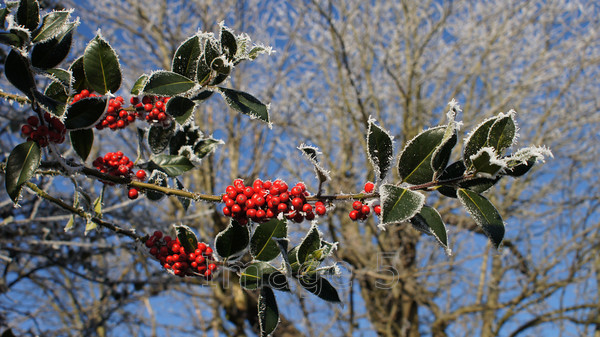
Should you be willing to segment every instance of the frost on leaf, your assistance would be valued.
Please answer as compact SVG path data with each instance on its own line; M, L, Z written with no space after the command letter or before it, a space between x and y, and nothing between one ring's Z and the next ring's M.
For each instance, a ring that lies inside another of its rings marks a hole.
M470 157L470 159L472 162L472 166L476 174L481 177L493 179L507 167L507 164L505 160L498 158L495 149L491 147L483 147L475 154Z
M375 175L380 181L385 178L393 160L393 138L389 132L381 127L375 124L376 120L370 117L368 121L367 140L368 153L368 158L372 165L375 171Z
M301 144L298 148L303 154L313 165L318 181L321 183L331 180L330 172L326 170L322 167L318 161L318 157L321 153L317 147L311 146L305 144Z

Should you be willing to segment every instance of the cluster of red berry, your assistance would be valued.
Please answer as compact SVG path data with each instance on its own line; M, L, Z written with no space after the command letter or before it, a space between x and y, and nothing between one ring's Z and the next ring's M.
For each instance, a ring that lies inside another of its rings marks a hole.
M50 143L55 143L59 144L65 141L66 128L63 123L57 118L46 112L44 115L45 124L42 124L37 116L31 116L27 118L27 124L23 125L21 129L22 134L29 141L33 140L41 147L45 147Z
M145 113L145 118L148 123L155 123L160 124L164 126L168 126L171 122L169 117L165 111L167 102L169 101L170 97L147 96L143 96L141 100L137 97L133 96L130 100L131 104L135 106L137 112L141 113Z
M99 95L92 93L90 93L90 91L86 89L84 89L78 94L74 95L72 102L71 100L71 104L72 104L82 99L90 97L100 97Z
M134 122L141 115L136 111L128 111L122 108L125 99L121 96L117 96L116 98L109 100L109 105L107 109L107 112L103 120L99 122L96 126L97 130L101 130L107 127L113 130L121 129L126 128L129 124Z
M292 189L288 191L288 185L283 181L278 179L273 182L256 179L251 186L245 186L242 179L235 179L232 185L227 186L226 193L222 196L222 200L225 204L223 211L224 215L233 217L242 225L246 225L250 219L255 222L264 222L276 217L281 212L289 219L299 223L305 220L311 220L315 218L315 214L322 215L326 214L326 208L323 202L317 201L314 206L306 202L306 198L309 194L306 190L305 184L301 183L296 184Z
M97 157L92 164L96 169L103 173L108 174L113 176L130 177L133 173L132 169L134 164L131 160L120 151L115 152L109 152L103 157ZM139 190L133 186L128 193L128 197L131 199L136 199L139 194ZM136 172L135 176L138 180L143 181L146 179L147 175L145 171L140 169ZM107 184L111 185L113 184L109 183Z
M350 211L349 216L351 220L356 221L361 220L365 220L371 211L371 207L365 204L359 200L355 200L352 205L353 210ZM375 185L371 182L367 182L364 187L364 192L369 193L373 193ZM376 204L373 208L375 214L379 216L381 213L381 206Z
M150 254L154 256L161 264L165 269L170 270L176 275L181 277L188 276L203 276L206 280L210 280L218 267L215 263L211 262L212 258L213 250L204 243L198 242L197 247L194 252L187 252L178 239L173 239L169 236L163 236L162 231L155 231L152 236L146 240L145 244L150 250Z

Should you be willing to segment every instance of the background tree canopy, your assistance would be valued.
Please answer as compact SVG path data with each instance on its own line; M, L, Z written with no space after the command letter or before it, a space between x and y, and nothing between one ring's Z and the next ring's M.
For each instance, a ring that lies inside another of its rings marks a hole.
M423 129L443 122L447 102L454 98L462 105L463 130L471 130L479 121L503 111L516 110L522 142L550 147L555 158L519 180L505 179L486 195L503 215L507 230L503 248L498 253L455 199L429 197L449 226L451 257L430 236L424 236L407 223L380 231L372 218L363 223L351 222L342 206L320 224L326 240L340 242L334 257L343 273L336 280L344 306L328 304L297 290L277 294L282 317L276 336L369 335L394 336L520 336L543 335L600 337L600 184L597 173L600 169L600 5L594 1L291 1L96 1L83 3L69 0L42 2L43 9L74 8L82 23L74 37L75 56L81 53L98 28L119 54L126 89L131 87L140 74L156 69L168 69L178 45L198 30L217 32L220 22L276 49L276 53L239 66L231 79L233 87L252 92L264 102L270 102L273 130L232 113L210 97L195 116L202 131L226 142L182 182L190 190L220 195L233 179L278 178L305 182L309 190L318 190L313 169L295 148L304 142L322 151L321 164L332 171L326 193L355 192L375 176L366 156L365 132L371 115L394 136L396 151ZM141 253L132 241L104 230L83 235L85 224L76 220L72 231L63 231L71 215L26 193L18 209L4 193L0 199L0 262L0 327L11 327L16 335L75 336L255 335L258 330L256 293L242 290L235 275L225 273L211 286L172 277ZM196 230L204 241L211 242L228 225L217 204L196 203L186 212L174 197L159 202L125 200L123 191L105 190L105 218L145 233L181 222ZM29 109L3 102L0 106L0 156L4 159L20 140L14 137ZM137 143L133 129L128 133L104 133L93 146L91 157L116 149L135 154ZM64 178L45 177L40 185L65 199L72 199L73 191L65 188ZM102 185L81 180L81 188L99 193ZM299 238L308 230L308 222L289 229ZM3 65L9 49L2 48L0 56ZM2 89L11 87L2 75Z

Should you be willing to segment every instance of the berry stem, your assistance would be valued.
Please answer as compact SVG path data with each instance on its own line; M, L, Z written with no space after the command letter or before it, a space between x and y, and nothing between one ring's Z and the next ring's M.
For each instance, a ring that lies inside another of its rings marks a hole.
M14 94L10 94L0 90L0 98L2 98L8 101L12 100L20 104L28 104L31 102L30 101L27 97Z
M96 217L92 216L81 209L72 206L57 198L50 195L41 189L35 184L31 182L27 182L26 186L34 192L40 197L51 202L64 209L85 219L89 219L89 220L118 234L121 234L129 237L137 241L141 240L142 236L138 235L134 230L125 229L118 226L112 223L104 221Z

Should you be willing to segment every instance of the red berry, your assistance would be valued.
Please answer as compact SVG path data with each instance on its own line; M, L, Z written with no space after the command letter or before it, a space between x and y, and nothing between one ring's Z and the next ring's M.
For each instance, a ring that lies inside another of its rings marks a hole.
M354 221L356 221L359 217L359 212L356 210L352 210L349 214L350 219Z
M139 180L144 181L146 179L147 175L145 171L143 170L139 170L136 172L136 176Z
M27 125L27 124L22 126L21 131L25 136L29 136L33 131L34 130L31 125Z
M199 242L197 246L197 250L198 249L202 252L203 252L207 249L207 245L205 243L201 242Z
M212 248L208 247L207 246L204 252L205 255L208 256L212 255L213 251Z
M353 209L358 211L359 210L361 209L363 205L361 201L357 200L355 201L354 201L352 205Z
M128 194L129 199L133 200L138 198L139 194L139 193L138 189L134 188L130 188L132 189L129 189Z
M374 183L373 183L369 181L369 182L366 183L364 187L364 191L367 193L372 193L374 191L374 187L375 187Z
M150 239L147 239L145 243L146 247L150 248L155 246L155 242L152 238L148 238Z
M361 209L360 213L361 213L366 216L367 215L370 213L370 207L366 205L364 205Z
M304 203L303 199L299 197L297 197L292 200L292 206L296 209L298 210L302 208L302 206Z
M374 210L375 214L379 216L381 213L381 207L380 205L376 205L375 207L374 205Z
M90 94L89 90L85 89L83 89L80 93L79 95L84 98L89 96Z
M315 209L316 214L320 215L321 216L325 214L326 212L326 208L325 206L321 204L316 206Z
M237 214L235 213L240 213L242 209L241 209L240 205L236 204L231 207L231 209L232 213Z
M157 231L154 232L153 235L155 237L158 239L162 238L163 234L162 232L157 230Z
M302 206L302 211L307 213L312 212L313 209L311 205L307 203Z

